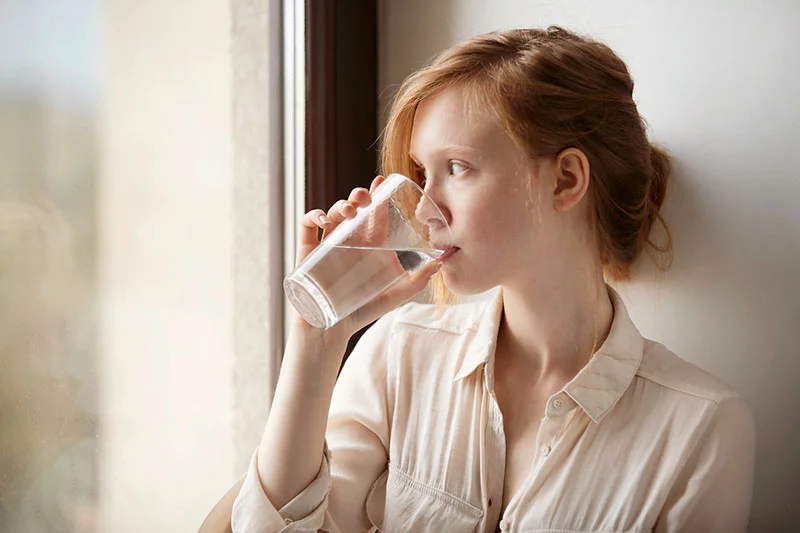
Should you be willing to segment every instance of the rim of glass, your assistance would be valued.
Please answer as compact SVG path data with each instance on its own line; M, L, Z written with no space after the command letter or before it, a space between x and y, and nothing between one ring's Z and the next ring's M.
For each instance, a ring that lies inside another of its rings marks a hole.
M452 231L437 203L432 200L418 184L410 178L400 173L392 173L386 176L386 182L393 178L406 181L415 187L420 193L422 197L426 198L435 209L441 221L444 225L447 231L447 241L448 248L441 250L443 252L452 247L453 243ZM430 239L428 239L429 246L431 243ZM425 223L426 228L430 226Z

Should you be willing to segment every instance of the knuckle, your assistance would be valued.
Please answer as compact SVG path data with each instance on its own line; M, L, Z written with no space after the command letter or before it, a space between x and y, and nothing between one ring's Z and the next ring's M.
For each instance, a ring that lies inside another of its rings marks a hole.
M368 190L362 187L357 187L352 190L349 196L350 200L354 200L358 199L359 196L363 196L365 193L369 194Z
M333 204L328 213L329 215L341 213L341 212L346 204L346 200L340 200Z

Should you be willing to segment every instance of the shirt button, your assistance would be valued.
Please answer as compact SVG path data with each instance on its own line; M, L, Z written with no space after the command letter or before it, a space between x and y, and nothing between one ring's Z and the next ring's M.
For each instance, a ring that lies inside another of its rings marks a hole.
M548 445L544 445L542 448L541 452L544 457L546 457L550 454L551 450L551 447Z
M563 405L563 401L560 399L562 398L557 398L553 401L552 405L554 409L560 409Z

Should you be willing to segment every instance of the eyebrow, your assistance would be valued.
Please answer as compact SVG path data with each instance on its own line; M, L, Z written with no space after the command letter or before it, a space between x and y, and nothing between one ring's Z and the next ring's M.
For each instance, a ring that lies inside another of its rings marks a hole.
M444 152L455 150L465 151L470 152L474 154L478 154L480 152L476 149L471 147L460 145L453 144L449 144L441 147L433 151L431 155L437 155ZM408 154L418 165L418 158L413 152L409 150Z

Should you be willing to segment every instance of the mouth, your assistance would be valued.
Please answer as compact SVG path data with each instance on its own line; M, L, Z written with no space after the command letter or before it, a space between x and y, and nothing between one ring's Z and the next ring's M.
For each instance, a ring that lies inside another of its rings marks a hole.
M453 246L449 248L437 259L441 262L445 262L456 253L460 250L460 248Z

